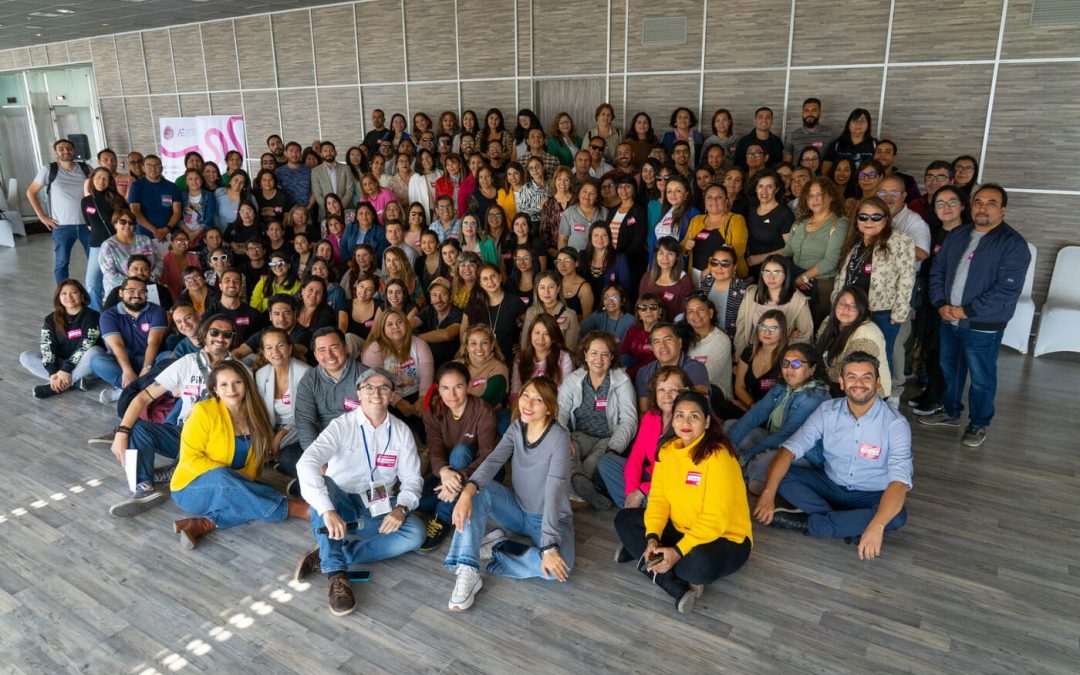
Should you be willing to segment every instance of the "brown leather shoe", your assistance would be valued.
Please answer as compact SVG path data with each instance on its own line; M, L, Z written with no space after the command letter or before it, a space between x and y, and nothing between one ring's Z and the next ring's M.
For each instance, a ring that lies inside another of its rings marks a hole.
M198 539L202 536L216 529L215 523L209 519L204 517L198 518L190 518L178 520L174 522L174 532L180 535L179 539L181 547L187 550L195 548Z
M329 578L328 599L329 606L331 613L335 616L345 616L352 613L356 609L356 604L351 585L344 573L339 573Z
M294 576L294 581L300 581L309 575L321 572L320 551L318 545L315 548L301 557L295 569Z

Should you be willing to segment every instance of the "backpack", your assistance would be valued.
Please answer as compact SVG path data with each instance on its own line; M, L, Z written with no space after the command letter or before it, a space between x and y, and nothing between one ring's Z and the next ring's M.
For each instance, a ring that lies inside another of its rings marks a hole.
M45 187L47 197L51 197L51 186L58 176L60 166L58 162L50 162L47 180ZM76 161L76 165L82 172L86 178L89 178L91 173L91 168L84 162L80 161Z

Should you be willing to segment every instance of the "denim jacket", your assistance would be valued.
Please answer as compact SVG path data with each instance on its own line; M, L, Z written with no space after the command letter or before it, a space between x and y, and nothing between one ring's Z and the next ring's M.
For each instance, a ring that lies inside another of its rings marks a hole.
M745 461L767 450L779 448L805 421L816 409L822 403L830 398L828 387L818 386L804 387L792 394L788 401L782 427L749 450L740 460ZM765 426L773 410L781 402L788 391L788 384L782 383L771 388L762 399L753 405L736 423L732 428L729 435L731 440L736 446L755 428ZM807 459L818 467L823 463L823 448L816 447L807 454Z

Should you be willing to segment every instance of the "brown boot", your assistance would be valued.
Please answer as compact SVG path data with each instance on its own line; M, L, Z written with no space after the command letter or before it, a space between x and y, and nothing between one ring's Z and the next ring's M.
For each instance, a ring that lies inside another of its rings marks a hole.
M178 520L174 522L174 532L180 535L179 539L181 547L188 550L195 548L198 539L202 536L216 529L215 523L209 519L204 517L190 518Z
M335 616L344 616L352 613L356 609L356 604L351 585L344 573L339 573L329 577L328 600L329 606L331 613Z

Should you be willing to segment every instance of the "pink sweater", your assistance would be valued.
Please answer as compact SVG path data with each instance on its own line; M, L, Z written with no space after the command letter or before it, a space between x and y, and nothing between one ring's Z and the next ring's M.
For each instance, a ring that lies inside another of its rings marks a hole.
M658 413L649 410L641 419L637 435L632 447L624 470L625 486L625 494L629 495L636 490L640 489L645 495L649 494L653 470L656 460L658 448L658 442L662 434L662 416Z

